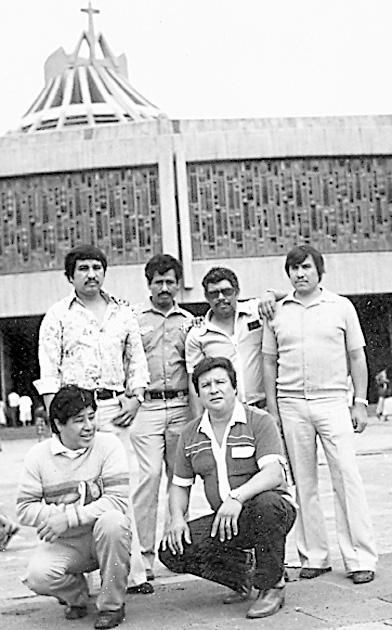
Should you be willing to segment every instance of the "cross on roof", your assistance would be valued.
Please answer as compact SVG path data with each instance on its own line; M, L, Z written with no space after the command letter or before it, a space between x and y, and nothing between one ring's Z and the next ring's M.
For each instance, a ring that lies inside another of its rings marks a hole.
M95 37L93 19L93 15L101 12L97 9L93 8L90 0L89 1L88 8L82 8L81 11L88 14L88 37L90 45L90 56L93 58L95 55Z

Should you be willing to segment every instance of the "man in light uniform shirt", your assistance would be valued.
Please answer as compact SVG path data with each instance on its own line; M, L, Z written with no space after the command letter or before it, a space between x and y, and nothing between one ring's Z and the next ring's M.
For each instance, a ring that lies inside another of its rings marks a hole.
M145 304L134 307L140 327L144 350L147 358L150 377L150 382L145 393L145 400L139 410L131 428L131 438L139 465L139 483L133 498L138 529L147 576L150 580L154 578L153 568L155 556L158 498L163 462L169 484L172 477L176 448L179 435L189 419L187 374L185 367L185 338L192 321L192 315L178 306L175 297L180 288L182 277L182 265L178 260L168 254L158 254L148 261L144 271L151 296Z
M240 289L237 276L232 270L222 267L213 267L205 276L202 281L206 299L210 305L210 309L207 313L203 324L193 327L188 334L186 342L186 354L187 370L190 376L190 384L192 417L197 417L201 412L200 400L194 393L191 379L194 367L203 357L212 356L224 356L231 360L236 370L238 386L238 397L240 401L262 408L265 402L265 396L262 375L262 365L261 352L263 328L263 319L259 312L260 300L256 298L239 303L238 298Z

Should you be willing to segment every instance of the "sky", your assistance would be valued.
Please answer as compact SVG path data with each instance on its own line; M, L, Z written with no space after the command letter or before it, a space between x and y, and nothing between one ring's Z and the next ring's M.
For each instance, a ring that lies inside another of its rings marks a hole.
M101 11L95 18L95 32L104 34L114 54L126 53L130 83L171 118L226 118L392 114L392 82L391 78L392 44L392 0L184 0L94 0L92 5ZM44 85L43 67L47 56L62 46L67 54L72 52L82 31L87 28L87 15L79 10L89 3L84 0L0 0L2 34L0 40L0 75L1 97L0 135L15 127Z

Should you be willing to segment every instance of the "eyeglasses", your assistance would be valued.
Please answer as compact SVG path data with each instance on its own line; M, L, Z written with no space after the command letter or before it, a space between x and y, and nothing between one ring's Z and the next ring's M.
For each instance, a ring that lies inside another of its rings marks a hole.
M207 291L206 290L206 295L208 299L213 300L213 301L218 299L220 294L224 297L231 297L235 294L236 290L232 287L228 287L219 290Z

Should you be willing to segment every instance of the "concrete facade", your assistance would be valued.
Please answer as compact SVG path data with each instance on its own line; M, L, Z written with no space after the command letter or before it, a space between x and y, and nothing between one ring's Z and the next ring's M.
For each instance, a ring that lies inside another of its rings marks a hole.
M194 260L192 252L192 233L187 176L188 164L254 159L290 158L310 156L353 156L390 155L392 147L392 116L372 117L224 120L192 120L172 121L163 118L139 123L110 125L95 128L10 136L0 139L0 178L112 168L158 165L162 232L161 249L183 259L185 274L182 302L196 302L203 299L200 287L201 278L207 269L214 264L233 266L241 279L243 297L256 295L267 286L282 286L285 282L282 256L239 257L227 259ZM344 253L327 254L327 283L330 288L346 294L383 293L391 290L385 272L392 261L392 251ZM64 279L58 268L52 271L0 275L3 298L0 310L2 318L43 313L49 304L64 294ZM133 301L145 298L143 264L113 268L108 275L108 286Z

